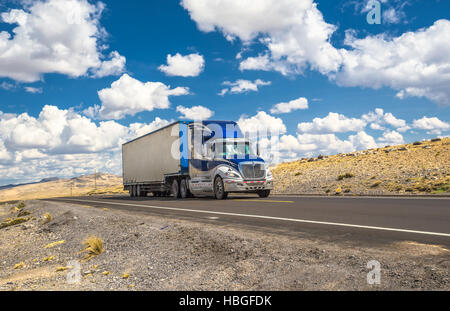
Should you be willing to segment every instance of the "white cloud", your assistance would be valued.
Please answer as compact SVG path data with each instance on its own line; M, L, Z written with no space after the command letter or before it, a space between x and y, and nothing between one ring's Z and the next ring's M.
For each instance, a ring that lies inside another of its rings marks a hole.
M184 87L179 87L172 89L168 86L160 82L148 82L144 83L133 78L127 74L123 74L120 79L112 83L111 87L100 90L98 93L102 106L98 106L91 107L85 110L85 114L91 117L97 116L103 119L119 119L123 118L127 115L132 115L144 111L151 111L155 109L166 109L170 107L169 96L177 96L189 94L189 89Z
M389 87L398 91L397 97L404 98L408 96L423 97L442 105L450 105L450 75L448 74L450 66L450 21L445 19L438 20L430 27L405 33L397 37L382 34L359 39L355 37L355 31L347 31L345 42L348 48L336 49L329 41L337 27L326 23L314 0L261 0L248 5L246 1L234 0L182 0L181 4L186 9L201 31L210 32L215 30L222 32L227 39L232 40L239 38L247 46L256 41L266 47L266 51L257 56L252 56L241 62L240 70L275 70L285 74L302 72L308 67L324 74L341 86L358 86L374 88ZM405 3L397 3L392 7L396 10L386 12L385 17L389 22L398 21L402 14Z
M301 110L308 109L308 101L306 98L302 97L285 103L280 103L275 105L270 111L273 114L278 114L289 113L295 110Z
M223 82L223 85L228 86L230 87L228 88L221 89L223 90L218 94L222 96L228 93L233 94L242 93L252 91L258 91L259 86L266 86L271 84L271 82L269 81L265 81L258 79L253 82L252 81L240 79L234 82L227 81Z
M415 119L413 122L413 128L423 130L428 130L430 135L431 134L435 134L439 135L444 131L449 131L450 129L450 124L439 119L435 117L430 118L426 117L424 117L416 121Z
M290 68L283 61L279 61L271 60L267 54L263 55L260 55L256 57L249 57L239 63L239 70L243 71L246 70L254 70L273 71L271 70L277 71L286 76L290 72Z
M22 182L53 176L66 177L88 173L92 173L95 168L99 171L120 174L121 163L120 156L121 144L132 139L167 125L170 121L157 118L151 123L133 123L128 126L124 126L114 121L101 122L97 124L91 120L75 112L71 109L64 110L54 106L45 106L37 118L31 116L26 113L18 115L0 113L0 181L15 180Z
M337 27L325 22L321 13L317 8L316 4L311 0L262 0L249 3L238 0L182 0L181 5L186 9L201 31L208 32L220 30L228 40L233 40L238 37L247 44L257 38L267 47L270 53L270 62L276 63L282 60L286 66L271 66L276 69L283 68L286 74L286 67L290 67L289 71L298 72L303 70L308 64L313 68L325 73L337 70L340 64L340 54L330 43L330 38ZM250 69L252 61L254 66L261 66L260 62L264 59L244 61L240 69ZM269 66L266 62L265 67Z
M120 55L117 51L113 51L110 55L110 60L104 61L101 63L100 67L97 68L93 70L93 76L99 78L112 75L119 75L124 72L126 62L126 58L125 57Z
M387 86L399 91L397 97L402 99L411 96L425 97L442 105L450 105L450 92L448 86L450 82L449 70L450 66L450 20L438 20L432 26L412 32L408 32L398 37L390 38L386 35L369 36L362 39L357 39L348 31L345 42L352 50L340 50L343 57L342 69L334 77L339 86L362 86L376 89Z
M27 91L26 92L34 94L38 94L43 92L43 89L41 88L29 87L25 87L23 88Z
M403 144L405 143L402 135L399 133L395 131L386 131L383 135L382 137L378 138L378 140L380 143L379 145L380 147L388 145L398 145Z
M171 76L194 77L199 75L203 71L205 66L205 62L203 56L196 53L184 56L178 53L172 57L170 54L167 57L167 65L161 65L158 69L166 74L166 75Z
M404 12L397 10L394 8L393 7L383 10L383 17L382 21L383 23L394 24L400 23L405 17L405 16Z
M348 118L341 114L330 112L327 117L321 118L316 118L311 122L304 122L298 124L298 131L302 133L319 134L333 133L356 132L362 131L365 127L367 123L363 120L354 118Z
M357 150L363 150L377 148L378 146L374 138L363 131L361 131L354 135L349 136L349 140L352 144L354 149Z
M176 109L177 112L181 113L183 118L190 120L206 120L210 118L214 115L214 112L207 108L202 106L194 106L190 108L184 107L179 105Z
M364 120L371 123L370 127L375 130L384 130L384 127L381 125L389 125L395 128L400 132L404 132L410 129L405 120L399 119L395 117L392 113L385 113L383 109L377 108L376 110L363 115L362 118Z
M122 71L125 64L125 59L114 52L111 60L102 61L101 47L99 42L106 37L106 32L101 26L99 21L104 5L100 2L94 5L85 0L49 0L31 2L23 9L14 9L1 13L1 21L16 26L11 33L4 31L0 32L0 77L5 77L22 82L34 82L40 80L42 75L48 73L57 73L75 77L87 75L92 71L94 75L111 74L116 74ZM120 64L116 63L118 59L122 60Z
M131 133L135 133L134 137L135 136L139 137L145 135L168 125L174 121L172 120L168 121L168 120L161 119L158 117L156 117L155 120L148 124L138 123L133 123L129 125L129 130L130 128Z
M270 134L271 136L275 136L285 134L287 130L286 127L281 118L277 118L270 115L263 111L259 111L255 116L251 117L241 116L237 123L241 129L243 133L247 133L251 135L254 135L258 133L263 136L266 134Z
M4 90L10 90L15 88L15 85L7 82L3 82L0 84L0 88Z
M294 159L304 157L309 157L320 154L325 155L340 153L344 153L353 151L355 147L353 146L352 142L340 140L335 134L300 134L295 137L291 135L286 135L281 137L279 146L283 157L287 154L291 159Z

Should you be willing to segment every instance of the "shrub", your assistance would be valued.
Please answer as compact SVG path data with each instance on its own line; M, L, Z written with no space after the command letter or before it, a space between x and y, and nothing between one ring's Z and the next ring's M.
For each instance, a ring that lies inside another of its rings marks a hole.
M342 180L346 178L353 178L354 176L354 174L348 173L344 174L338 176L338 180Z
M13 226L24 223L30 220L30 218L18 218L11 220L0 223L0 229L6 228L12 226Z
M61 241L54 242L49 244L44 247L44 248L49 249L47 248L52 248L59 245L65 244L66 242L65 240L61 240Z
M416 146L422 145L422 142L416 141L418 142L414 142L413 145Z
M434 138L436 139L432 139L431 142L439 142L443 140L439 138Z
M89 260L96 256L101 254L104 250L103 244L103 240L101 238L93 236L89 237L83 241L83 245L86 247L81 251L87 253L85 257L86 260Z
M374 182L371 186L371 188L376 188L381 185L382 182L381 181L378 181Z
M21 202L21 203L17 205L17 207L19 210L25 208L25 206L26 206L24 202Z
M18 213L18 217L30 216L28 215L32 214L28 211L22 210Z
M43 224L46 224L52 221L52 217L50 213L45 213L43 216L44 222L43 220Z

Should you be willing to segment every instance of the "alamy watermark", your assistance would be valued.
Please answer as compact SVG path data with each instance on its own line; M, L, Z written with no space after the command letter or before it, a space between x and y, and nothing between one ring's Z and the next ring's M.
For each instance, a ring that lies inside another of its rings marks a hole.
M70 269L67 274L66 277L67 283L72 285L73 284L79 284L81 281L81 265L77 260L73 260L68 262L68 267L70 267Z
M368 272L367 277L367 283L370 285L380 285L381 283L381 263L376 260L372 260L367 263L367 268L372 269Z
M381 5L380 1L376 0L369 0L367 4L366 9L370 10L369 11L366 17L367 23L372 25L373 24L381 24Z

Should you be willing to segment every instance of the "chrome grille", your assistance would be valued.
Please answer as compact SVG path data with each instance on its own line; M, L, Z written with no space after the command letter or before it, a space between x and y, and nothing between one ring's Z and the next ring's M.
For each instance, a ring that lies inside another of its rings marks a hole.
M241 170L244 178L247 179L261 179L265 177L265 169L264 164L260 163L248 163L244 164L241 164Z

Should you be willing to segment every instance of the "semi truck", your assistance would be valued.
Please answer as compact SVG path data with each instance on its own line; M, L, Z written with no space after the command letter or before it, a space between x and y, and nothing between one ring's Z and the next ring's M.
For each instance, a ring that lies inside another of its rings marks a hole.
M272 175L267 163L259 156L259 141L255 142L249 138L248 133L244 135L236 122L230 121L178 121L122 145L122 161L124 190L128 190L131 197L141 197L150 194L157 197L166 196L172 196L176 199L183 199L196 196L212 196L219 200L227 199L229 193L254 193L263 198L268 197L274 186Z

